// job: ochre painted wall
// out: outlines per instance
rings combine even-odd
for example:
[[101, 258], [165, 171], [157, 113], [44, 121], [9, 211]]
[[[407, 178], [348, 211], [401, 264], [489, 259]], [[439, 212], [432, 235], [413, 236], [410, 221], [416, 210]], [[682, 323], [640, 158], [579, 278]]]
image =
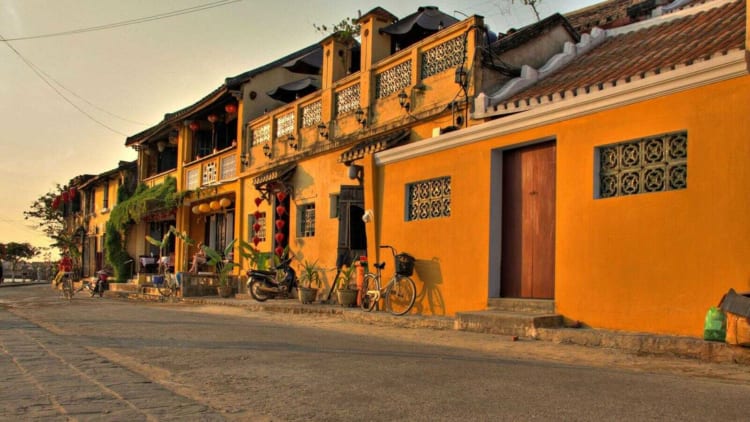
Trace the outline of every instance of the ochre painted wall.
[[[750, 211], [750, 168], [750, 123], [748, 119], [749, 76], [561, 122], [386, 165], [376, 170], [381, 181], [375, 190], [384, 192], [383, 206], [374, 214], [380, 217], [379, 240], [414, 254], [419, 261], [415, 278], [421, 293], [425, 277], [429, 284], [427, 292], [439, 293], [448, 315], [457, 311], [485, 309], [488, 295], [489, 190], [491, 171], [490, 152], [532, 141], [551, 139], [557, 140], [556, 257], [555, 302], [559, 313], [594, 327], [701, 336], [706, 309], [717, 304], [727, 289], [750, 290], [750, 224], [746, 221]], [[595, 147], [680, 130], [688, 131], [688, 189], [605, 199], [594, 199], [594, 155]], [[451, 217], [405, 222], [405, 184], [442, 176], [452, 176]], [[425, 296], [418, 298], [417, 312], [436, 313], [434, 303]]]

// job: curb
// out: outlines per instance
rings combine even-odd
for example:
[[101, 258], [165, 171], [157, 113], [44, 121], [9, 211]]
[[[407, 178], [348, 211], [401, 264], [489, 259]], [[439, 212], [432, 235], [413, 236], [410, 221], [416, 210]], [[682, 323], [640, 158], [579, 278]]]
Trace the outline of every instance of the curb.
[[0, 283], [0, 288], [16, 287], [29, 286], [41, 285], [50, 283], [50, 281], [33, 281], [31, 282], [6, 282]]

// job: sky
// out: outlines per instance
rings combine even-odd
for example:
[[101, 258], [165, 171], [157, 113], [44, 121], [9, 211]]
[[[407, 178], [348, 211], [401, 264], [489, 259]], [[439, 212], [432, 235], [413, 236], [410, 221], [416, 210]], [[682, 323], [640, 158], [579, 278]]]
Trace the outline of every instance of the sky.
[[[124, 145], [126, 138], [159, 123], [165, 115], [191, 105], [222, 84], [225, 78], [243, 73], [322, 40], [325, 36], [314, 29], [313, 24], [334, 24], [346, 17], [369, 11], [379, 6], [402, 18], [416, 11], [419, 6], [432, 5], [459, 19], [480, 14], [493, 32], [502, 32], [534, 22], [533, 13], [519, 0], [509, 7], [510, 0], [417, 1], [413, 0], [274, 0], [0, 0], [0, 38], [11, 41], [0, 42], [0, 243], [27, 242], [38, 247], [47, 247], [51, 241], [22, 216], [36, 199], [80, 174], [97, 174], [116, 168], [120, 160], [134, 161], [137, 153]], [[597, 3], [597, 0], [542, 0], [538, 7], [542, 19], [557, 11], [563, 13]], [[145, 21], [96, 31], [77, 31], [132, 20]], [[160, 19], [144, 19], [186, 9], [197, 11]], [[74, 31], [69, 35], [40, 36]]]

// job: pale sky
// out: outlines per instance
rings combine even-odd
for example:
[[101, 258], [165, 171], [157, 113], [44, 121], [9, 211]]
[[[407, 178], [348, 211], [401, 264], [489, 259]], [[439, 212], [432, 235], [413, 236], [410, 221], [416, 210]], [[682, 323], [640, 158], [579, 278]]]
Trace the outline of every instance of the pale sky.
[[[161, 121], [164, 115], [192, 104], [222, 84], [226, 78], [260, 66], [319, 41], [325, 37], [313, 29], [313, 24], [333, 24], [360, 11], [364, 13], [379, 6], [402, 18], [416, 11], [419, 6], [432, 5], [460, 19], [473, 15], [481, 15], [494, 33], [534, 22], [532, 12], [519, 1], [506, 14], [508, 0], [427, 1], [407, 0], [279, 0], [271, 1], [241, 0], [193, 13], [105, 30], [0, 43], [0, 216], [0, 243], [28, 242], [37, 247], [49, 246], [49, 240], [23, 220], [23, 214], [38, 197], [80, 174], [97, 174], [115, 168], [120, 160], [135, 160], [135, 151], [124, 147], [125, 139]], [[29, 37], [101, 26], [211, 4], [218, 0], [0, 0], [0, 37], [7, 39]], [[566, 12], [597, 3], [597, 0], [544, 0], [539, 7], [542, 18], [556, 12]], [[8, 45], [14, 48], [68, 98], [69, 103], [39, 77]]]

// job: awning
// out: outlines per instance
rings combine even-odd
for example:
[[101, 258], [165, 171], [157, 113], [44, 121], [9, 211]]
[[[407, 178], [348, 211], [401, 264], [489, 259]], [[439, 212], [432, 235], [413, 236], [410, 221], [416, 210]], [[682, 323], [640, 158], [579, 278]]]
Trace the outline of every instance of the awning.
[[291, 177], [296, 167], [296, 163], [290, 163], [281, 165], [269, 170], [254, 178], [252, 181], [256, 188], [274, 182], [279, 182], [286, 183]]
[[319, 88], [319, 81], [313, 78], [305, 78], [300, 80], [282, 85], [271, 91], [267, 92], [270, 97], [282, 102], [289, 103], [310, 93], [317, 91]]
[[360, 142], [340, 155], [339, 162], [349, 163], [357, 159], [361, 159], [368, 153], [375, 153], [395, 146], [404, 140], [409, 138], [410, 134], [410, 130], [407, 129], [376, 136], [364, 141]]
[[436, 32], [444, 28], [459, 22], [459, 20], [450, 15], [444, 13], [434, 6], [427, 6], [425, 7], [419, 7], [417, 12], [381, 29], [380, 32], [392, 35], [404, 35], [413, 31], [418, 32], [423, 31]]
[[321, 69], [323, 59], [322, 48], [320, 48], [306, 54], [293, 59], [292, 59], [281, 66], [292, 72], [298, 73], [318, 75]]

